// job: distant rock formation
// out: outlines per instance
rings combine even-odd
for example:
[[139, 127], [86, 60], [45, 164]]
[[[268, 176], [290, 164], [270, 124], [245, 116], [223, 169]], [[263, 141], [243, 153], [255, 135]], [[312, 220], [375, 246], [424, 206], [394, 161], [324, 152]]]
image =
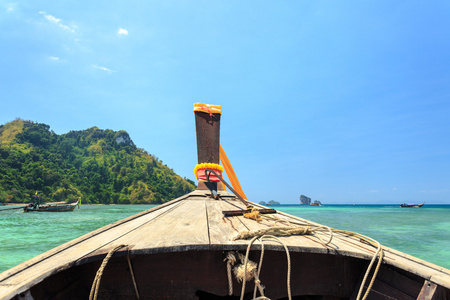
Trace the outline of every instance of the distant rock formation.
[[304, 195], [301, 195], [300, 198], [301, 205], [310, 205], [311, 203], [311, 198], [308, 197]]
[[130, 146], [135, 146], [129, 135], [126, 131], [122, 130], [118, 132], [117, 132], [115, 136], [116, 137], [115, 140], [117, 144], [124, 144]]
[[271, 200], [267, 203], [264, 201], [260, 201], [259, 204], [262, 205], [268, 206], [273, 205], [280, 205], [280, 203], [276, 201], [272, 200]]
[[316, 200], [314, 202], [309, 205], [314, 206], [321, 206], [322, 205], [320, 201]]

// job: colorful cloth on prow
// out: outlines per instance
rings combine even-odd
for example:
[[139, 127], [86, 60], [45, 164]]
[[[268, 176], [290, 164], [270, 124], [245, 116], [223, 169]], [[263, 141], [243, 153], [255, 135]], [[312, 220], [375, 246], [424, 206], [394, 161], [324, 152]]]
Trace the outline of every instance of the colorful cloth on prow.
[[221, 114], [221, 105], [215, 105], [200, 103], [195, 103], [194, 106], [194, 112], [198, 111], [210, 114], [212, 114], [216, 113]]
[[[207, 181], [207, 176], [205, 173], [205, 169], [210, 169], [214, 171], [220, 176], [222, 176], [223, 168], [221, 165], [212, 163], [200, 163], [202, 164], [197, 164], [194, 169], [195, 177], [196, 175], [197, 180], [203, 181]], [[219, 182], [220, 180], [219, 178], [214, 175], [214, 173], [212, 173], [208, 176], [210, 181], [215, 182]]]

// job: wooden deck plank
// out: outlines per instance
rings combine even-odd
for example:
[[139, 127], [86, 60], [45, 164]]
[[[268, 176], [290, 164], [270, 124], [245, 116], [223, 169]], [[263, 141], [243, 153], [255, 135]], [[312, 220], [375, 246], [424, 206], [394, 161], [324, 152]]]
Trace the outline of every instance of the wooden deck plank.
[[232, 210], [245, 209], [245, 206], [236, 198], [230, 197], [223, 200], [220, 200], [207, 203], [208, 218], [211, 242], [212, 247], [220, 244], [231, 245], [239, 245], [243, 247], [248, 243], [245, 241], [233, 241], [233, 239], [240, 231], [245, 229], [241, 223], [233, 217], [225, 217], [222, 212]]
[[[181, 206], [176, 208], [170, 215], [170, 217], [163, 220], [158, 221], [155, 225], [158, 230], [147, 228], [147, 232], [143, 232], [145, 228], [140, 229], [139, 231], [144, 239], [136, 240], [136, 246], [141, 248], [156, 247], [169, 247], [179, 245], [193, 245], [197, 244], [202, 245], [209, 244], [206, 216], [205, 199], [203, 198], [199, 198], [197, 199], [190, 199], [184, 202]], [[156, 239], [156, 243], [151, 241]]]
[[121, 235], [150, 221], [163, 215], [183, 202], [177, 202], [172, 205], [163, 207], [147, 214], [142, 214], [139, 218], [134, 218], [126, 222], [115, 222], [121, 226], [107, 226], [107, 230], [100, 229], [77, 239], [71, 242], [64, 244], [38, 256], [8, 271], [1, 274], [0, 281], [1, 292], [0, 299], [6, 295], [18, 285], [22, 285], [25, 283], [34, 283], [38, 282], [49, 274], [56, 271], [64, 269], [74, 264], [79, 259], [87, 255], [102, 245], [110, 243]]
[[209, 245], [209, 241], [206, 216], [205, 199], [193, 197], [187, 200], [171, 211], [170, 215], [166, 215], [165, 218], [157, 219], [142, 226], [134, 230], [131, 235], [125, 235], [110, 244], [96, 250], [92, 255], [105, 253], [115, 246], [122, 244], [128, 245], [131, 251], [142, 252], [151, 251], [151, 249], [155, 249], [170, 248], [172, 251], [179, 247], [191, 245]]
[[[374, 253], [376, 249], [370, 246], [355, 239], [352, 239], [347, 236], [343, 234], [337, 233], [333, 233], [333, 237], [331, 243], [327, 246], [325, 248], [342, 252], [354, 252], [364, 254]], [[280, 222], [278, 226], [283, 226], [290, 223], [293, 224], [300, 224], [314, 227], [328, 227], [323, 225], [298, 217], [286, 214], [282, 212], [277, 212], [276, 218], [280, 220], [284, 220], [286, 222]], [[318, 237], [320, 236], [323, 241], [328, 241], [330, 233], [325, 229], [319, 232], [315, 232], [313, 236], [305, 236], [305, 238], [309, 239], [314, 242], [322, 244], [321, 240]]]
[[210, 200], [205, 202], [206, 206], [206, 210], [208, 219], [208, 227], [210, 239], [210, 243], [213, 245], [224, 244], [234, 244], [231, 240], [232, 236], [237, 235], [237, 231], [232, 224], [231, 220], [224, 217], [222, 213], [223, 210], [229, 210], [229, 205], [221, 201]]
[[[79, 262], [97, 255], [104, 254], [117, 245], [124, 244], [137, 253], [148, 253], [162, 251], [177, 251], [227, 248], [244, 249], [250, 240], [230, 240], [239, 232], [246, 230], [255, 230], [277, 226], [295, 226], [299, 224], [308, 224], [314, 226], [321, 226], [319, 224], [280, 212], [274, 215], [263, 216], [263, 221], [257, 222], [240, 216], [224, 217], [222, 211], [227, 210], [246, 209], [245, 205], [228, 192], [220, 192], [223, 197], [219, 200], [214, 200], [204, 194], [208, 191], [196, 191], [192, 193], [154, 209], [136, 215], [104, 227], [58, 247], [26, 262], [0, 275], [0, 298], [7, 298], [18, 291], [17, 286], [23, 291], [52, 273], [65, 269]], [[336, 233], [330, 245], [326, 246], [321, 243], [319, 236], [324, 240], [328, 239], [328, 232], [321, 232], [314, 235], [279, 237], [292, 251], [319, 253], [333, 253], [365, 259], [369, 259], [375, 252], [375, 248], [357, 239], [342, 233]], [[385, 256], [385, 263], [398, 267], [423, 277], [430, 281], [450, 288], [450, 283], [446, 282], [450, 275], [450, 271], [386, 247]], [[282, 247], [277, 242], [268, 241], [264, 244]], [[256, 204], [256, 208], [266, 208]]]
[[[258, 230], [262, 228], [279, 227], [294, 227], [297, 225], [290, 223], [290, 218], [277, 215], [279, 214], [273, 215], [269, 214], [269, 215], [262, 215], [262, 221], [260, 222], [242, 217], [237, 217], [245, 226], [249, 230]], [[318, 238], [310, 235], [306, 236], [295, 235], [287, 237], [283, 236], [278, 237], [283, 243], [289, 246], [301, 247], [310, 248], [315, 248], [318, 250], [315, 252], [327, 252], [326, 247], [322, 244]], [[273, 245], [281, 245], [277, 242], [273, 242]]]
[[[329, 234], [328, 230], [323, 232], [316, 232], [312, 235], [283, 237], [279, 237], [281, 241], [290, 247], [296, 248], [298, 250], [302, 248], [307, 248], [309, 251], [317, 253], [327, 253], [331, 252], [340, 253], [356, 253], [361, 257], [370, 257], [375, 251], [372, 247], [355, 240], [349, 242], [345, 239], [343, 240], [339, 238], [340, 235], [334, 234], [334, 237], [329, 245], [324, 245], [323, 242], [329, 240]], [[242, 230], [255, 230], [277, 226], [285, 227], [288, 226], [295, 226], [299, 223], [305, 225], [316, 226], [320, 226], [322, 225], [310, 221], [284, 214], [277, 213], [276, 215], [263, 215], [263, 220], [259, 222], [245, 218], [241, 216], [232, 218], [235, 220], [239, 220], [239, 224], [235, 221], [233, 222], [241, 225], [242, 226], [234, 226]], [[265, 207], [258, 205], [254, 206], [258, 208], [265, 208]], [[280, 244], [274, 241], [273, 245], [278, 245]], [[319, 235], [322, 239], [322, 242], [319, 238]]]
[[54, 255], [62, 251], [67, 248], [70, 248], [76, 246], [84, 241], [110, 230], [116, 227], [120, 227], [129, 222], [155, 212], [157, 214], [165, 212], [167, 208], [189, 197], [189, 194], [188, 194], [161, 205], [126, 218], [110, 224], [88, 233], [80, 237], [63, 244], [52, 249], [25, 262], [4, 272], [0, 274], [0, 285], [2, 281], [11, 276], [11, 274], [18, 272], [36, 263], [49, 258]]
[[[422, 276], [427, 273], [429, 278], [433, 278], [433, 281], [447, 287], [450, 286], [450, 283], [444, 279], [450, 277], [450, 272], [446, 269], [421, 260], [404, 253], [398, 251], [387, 247], [383, 247], [385, 250], [384, 262], [388, 263], [417, 275]], [[342, 254], [350, 255], [356, 257], [368, 259], [375, 253], [377, 249], [355, 238], [352, 238], [344, 234], [338, 233], [333, 235], [334, 237], [330, 246]], [[320, 224], [294, 216], [289, 215], [282, 212], [278, 212], [277, 217], [280, 218], [286, 218], [300, 221], [319, 226]]]
[[436, 291], [437, 287], [437, 285], [427, 280], [425, 280], [425, 281], [418, 297], [417, 296], [417, 300], [429, 300], [433, 299], [433, 297]]

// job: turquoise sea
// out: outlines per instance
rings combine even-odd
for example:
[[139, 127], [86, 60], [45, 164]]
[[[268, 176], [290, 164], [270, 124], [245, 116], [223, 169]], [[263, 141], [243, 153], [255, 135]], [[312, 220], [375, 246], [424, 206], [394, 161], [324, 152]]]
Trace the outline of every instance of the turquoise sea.
[[[279, 205], [272, 208], [338, 229], [354, 231], [372, 237], [384, 245], [398, 250], [450, 269], [450, 205], [426, 205], [421, 208], [403, 208], [391, 205], [328, 205], [317, 207], [294, 205]], [[20, 263], [59, 245], [105, 225], [153, 207], [152, 205], [82, 205], [80, 209], [76, 209], [72, 212], [48, 213], [23, 213], [19, 210], [1, 211], [12, 206], [0, 206], [0, 273]]]

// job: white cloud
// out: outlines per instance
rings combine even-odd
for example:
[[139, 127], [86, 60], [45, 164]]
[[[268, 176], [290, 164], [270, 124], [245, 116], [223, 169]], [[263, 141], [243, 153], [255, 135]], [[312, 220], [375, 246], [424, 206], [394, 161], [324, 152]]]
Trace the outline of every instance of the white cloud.
[[45, 19], [46, 19], [50, 22], [55, 24], [59, 26], [61, 29], [66, 30], [72, 33], [75, 33], [75, 30], [67, 25], [66, 25], [62, 23], [62, 19], [57, 18], [49, 14], [48, 14], [44, 11], [40, 11], [39, 14], [43, 15]]
[[120, 27], [117, 33], [119, 35], [128, 35], [128, 30], [121, 28]]
[[16, 8], [17, 7], [17, 3], [8, 3], [6, 7], [6, 11], [9, 13], [13, 12]]
[[54, 56], [49, 56], [50, 61], [51, 60], [57, 61], [61, 58]]
[[109, 73], [118, 72], [105, 67], [96, 65], [92, 65], [93, 68], [100, 70], [105, 71]]
[[45, 14], [45, 12], [39, 12], [44, 15], [45, 18], [51, 22], [57, 23], [61, 22], [61, 19], [59, 19], [51, 15]]

